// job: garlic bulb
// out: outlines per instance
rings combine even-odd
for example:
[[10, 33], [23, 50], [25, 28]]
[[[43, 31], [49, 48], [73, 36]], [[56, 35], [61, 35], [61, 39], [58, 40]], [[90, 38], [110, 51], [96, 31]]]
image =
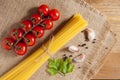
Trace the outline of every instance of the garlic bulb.
[[85, 59], [85, 54], [81, 54], [73, 58], [73, 62], [74, 61], [78, 63], [83, 62]]
[[88, 28], [88, 29], [85, 30], [87, 34], [87, 37], [89, 41], [93, 41], [95, 38], [95, 33], [93, 29]]
[[74, 52], [78, 52], [79, 51], [78, 47], [72, 45], [68, 47], [68, 50], [73, 53]]

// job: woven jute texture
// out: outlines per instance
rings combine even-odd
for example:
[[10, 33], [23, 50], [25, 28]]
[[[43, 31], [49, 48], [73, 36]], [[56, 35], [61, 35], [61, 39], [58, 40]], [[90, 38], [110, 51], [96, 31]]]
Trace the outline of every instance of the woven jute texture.
[[[78, 35], [71, 40], [59, 51], [54, 56], [54, 57], [59, 58], [61, 58], [63, 54], [70, 55], [72, 54], [65, 50], [68, 46], [73, 45], [77, 46], [77, 45], [85, 43], [88, 48], [88, 49], [83, 48], [85, 47], [80, 47], [80, 52], [77, 52], [73, 54], [72, 53], [73, 57], [81, 53], [85, 54], [86, 56], [85, 61], [81, 63], [75, 63], [75, 68], [73, 72], [65, 76], [58, 75], [54, 76], [50, 76], [46, 71], [47, 66], [47, 62], [29, 79], [32, 80], [86, 80], [91, 78], [100, 68], [103, 63], [105, 58], [111, 49], [115, 41], [114, 35], [109, 29], [110, 26], [106, 20], [105, 16], [104, 16], [97, 10], [92, 7], [88, 4], [82, 0], [0, 0], [0, 42], [1, 44], [1, 42], [5, 36], [6, 37], [10, 35], [10, 31], [14, 28], [16, 28], [20, 27], [20, 24], [21, 20], [25, 19], [29, 19], [30, 15], [37, 12], [37, 7], [41, 4], [48, 4], [52, 10], [52, 8], [56, 8], [60, 11], [61, 15], [60, 19], [58, 21], [54, 22], [54, 26], [52, 30], [46, 31], [44, 37], [39, 39], [37, 39], [37, 43], [32, 47], [29, 47], [29, 48], [26, 55], [21, 57], [16, 55], [15, 54], [14, 50], [8, 51], [4, 50], [0, 44], [0, 48], [0, 76], [1, 76], [6, 72], [8, 71], [16, 65], [18, 64], [24, 59], [31, 54], [37, 49], [40, 47], [41, 43], [43, 43], [47, 38], [48, 40], [49, 35], [53, 34], [56, 29], [61, 28], [63, 24], [73, 16], [73, 14], [78, 13], [80, 13], [83, 17], [85, 19], [88, 21], [88, 26], [86, 27], [90, 28], [94, 29], [94, 30], [96, 34], [96, 43], [94, 44], [91, 42], [85, 42], [84, 34], [80, 32]], [[108, 47], [107, 49], [105, 48]], [[79, 69], [77, 68], [80, 67]]]

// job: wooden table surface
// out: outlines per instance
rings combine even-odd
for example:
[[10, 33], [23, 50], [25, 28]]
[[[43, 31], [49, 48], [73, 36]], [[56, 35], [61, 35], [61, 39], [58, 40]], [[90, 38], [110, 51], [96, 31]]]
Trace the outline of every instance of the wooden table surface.
[[111, 30], [115, 33], [116, 33], [117, 38], [117, 42], [110, 53], [107, 57], [107, 58], [104, 65], [100, 71], [98, 72], [99, 73], [92, 78], [97, 79], [120, 79], [120, 0], [86, 0], [86, 1], [99, 10], [104, 14], [107, 16], [108, 20], [111, 24]]

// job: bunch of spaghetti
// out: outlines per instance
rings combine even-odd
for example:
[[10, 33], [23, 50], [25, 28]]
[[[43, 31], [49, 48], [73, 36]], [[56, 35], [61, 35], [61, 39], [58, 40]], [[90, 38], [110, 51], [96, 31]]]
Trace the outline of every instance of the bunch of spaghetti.
[[[30, 56], [24, 60], [19, 64], [5, 74], [0, 78], [0, 80], [28, 80], [32, 75], [33, 74], [50, 58], [50, 55], [46, 53], [48, 52], [48, 51], [45, 51], [45, 50], [42, 46], [37, 50]], [[44, 45], [47, 49], [49, 46], [49, 53], [50, 52], [52, 56], [54, 54], [61, 48], [71, 39], [77, 34], [84, 29], [85, 29], [85, 28], [87, 24], [87, 23], [82, 17], [80, 14], [75, 14], [63, 27], [57, 34], [55, 34], [53, 41], [52, 39], [52, 43], [53, 44], [49, 45], [49, 41], [47, 41]], [[44, 55], [41, 57], [40, 57], [43, 53]]]

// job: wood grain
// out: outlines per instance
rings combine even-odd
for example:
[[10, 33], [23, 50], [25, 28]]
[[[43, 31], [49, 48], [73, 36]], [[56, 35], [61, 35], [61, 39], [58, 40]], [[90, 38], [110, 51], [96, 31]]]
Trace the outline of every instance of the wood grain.
[[115, 34], [116, 32], [117, 42], [113, 48], [111, 52], [112, 53], [108, 55], [110, 56], [108, 56], [105, 64], [99, 72], [94, 78], [95, 79], [120, 79], [120, 63], [119, 65], [120, 61], [120, 57], [119, 59], [120, 55], [120, 0], [86, 0], [86, 1], [99, 10], [104, 14], [108, 17], [107, 18], [111, 25], [111, 29]]

